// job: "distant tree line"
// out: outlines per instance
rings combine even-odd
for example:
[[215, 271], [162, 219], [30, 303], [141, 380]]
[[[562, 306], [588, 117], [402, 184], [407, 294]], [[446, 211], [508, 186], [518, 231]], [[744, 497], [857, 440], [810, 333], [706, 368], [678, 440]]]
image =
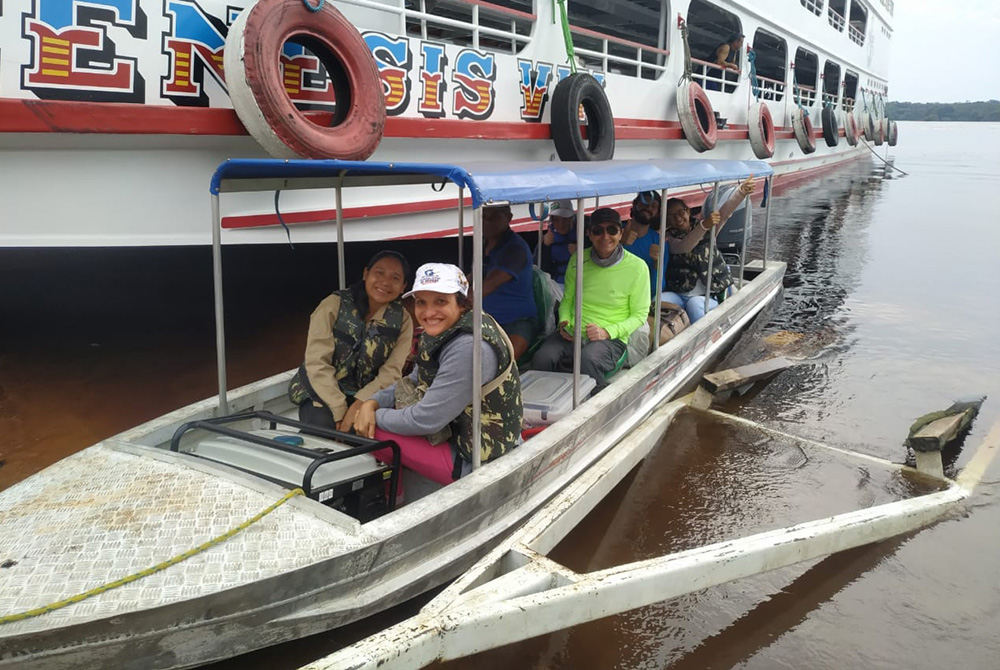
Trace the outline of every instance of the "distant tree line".
[[915, 121], [961, 121], [984, 122], [1000, 122], [1000, 101], [995, 100], [957, 103], [928, 103], [890, 102], [885, 106], [889, 119]]

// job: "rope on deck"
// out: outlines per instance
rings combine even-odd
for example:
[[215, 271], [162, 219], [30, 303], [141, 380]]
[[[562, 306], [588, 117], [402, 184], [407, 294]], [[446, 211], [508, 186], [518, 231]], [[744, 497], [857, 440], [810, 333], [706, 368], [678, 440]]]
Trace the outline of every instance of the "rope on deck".
[[88, 598], [136, 581], [144, 577], [152, 575], [205, 551], [227, 540], [256, 522], [293, 498], [305, 494], [301, 488], [296, 488], [248, 520], [218, 536], [196, 547], [151, 567], [93, 589], [50, 604], [15, 614], [0, 616], [0, 625], [30, 618], [51, 612], [79, 602]]

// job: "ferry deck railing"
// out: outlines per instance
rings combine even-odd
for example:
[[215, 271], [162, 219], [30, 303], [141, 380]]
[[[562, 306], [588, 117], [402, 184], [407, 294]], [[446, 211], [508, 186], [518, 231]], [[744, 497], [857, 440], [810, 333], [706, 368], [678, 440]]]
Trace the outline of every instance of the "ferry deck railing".
[[842, 107], [845, 111], [849, 112], [853, 110], [855, 103], [855, 98], [849, 98], [845, 96], [841, 102]]
[[831, 5], [828, 9], [828, 21], [830, 25], [842, 33], [847, 22], [846, 21], [845, 17], [835, 10]]
[[[434, 9], [449, 7], [468, 9], [470, 16], [469, 21], [437, 15], [428, 11], [427, 0], [397, 0], [395, 5], [375, 0], [342, 0], [342, 4], [394, 14], [398, 17], [397, 34], [404, 36], [418, 31], [422, 40], [435, 39], [447, 41], [447, 39], [431, 34], [430, 29], [453, 29], [468, 33], [468, 45], [475, 49], [509, 52], [515, 54], [520, 52], [532, 39], [531, 35], [536, 15], [481, 0], [435, 0]], [[509, 28], [505, 29], [481, 24], [485, 18], [498, 25], [509, 21]], [[509, 48], [500, 49], [493, 45], [493, 41], [509, 44]], [[408, 2], [416, 4], [417, 8], [407, 7]], [[462, 43], [466, 40], [459, 40], [455, 43]]]
[[696, 81], [707, 91], [711, 90], [732, 93], [736, 90], [741, 72], [722, 67], [712, 62], [691, 58], [692, 68], [692, 79]]
[[[570, 31], [583, 39], [575, 41], [574, 52], [588, 65], [588, 60], [605, 72], [613, 72], [641, 78], [656, 79], [666, 70], [665, 63], [670, 51], [571, 25]], [[634, 74], [627, 70], [634, 67]], [[634, 58], [630, 55], [634, 50]]]
[[822, 92], [822, 101], [824, 106], [828, 104], [829, 106], [836, 107], [838, 102], [838, 94], [833, 94], [826, 92]]
[[800, 0], [801, 5], [813, 13], [817, 16], [822, 16], [823, 0]]
[[864, 38], [865, 36], [863, 32], [852, 24], [848, 28], [849, 38], [854, 42], [860, 46], [864, 46]]
[[786, 84], [785, 82], [761, 76], [758, 73], [757, 77], [759, 84], [761, 99], [767, 101], [779, 102], [783, 100], [785, 96]]
[[795, 84], [794, 91], [799, 102], [806, 107], [813, 106], [816, 100], [816, 88], [807, 86], [800, 84]]

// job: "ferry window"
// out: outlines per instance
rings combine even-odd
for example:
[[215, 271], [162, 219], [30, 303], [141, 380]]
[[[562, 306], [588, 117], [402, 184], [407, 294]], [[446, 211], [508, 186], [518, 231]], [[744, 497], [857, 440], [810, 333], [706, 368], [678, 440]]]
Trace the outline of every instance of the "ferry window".
[[864, 5], [854, 0], [851, 0], [848, 34], [851, 40], [859, 45], [863, 45], [866, 31], [867, 17], [867, 11]]
[[824, 68], [823, 75], [823, 89], [822, 94], [823, 106], [830, 106], [835, 108], [838, 102], [840, 85], [840, 75], [841, 69], [839, 65], [830, 61], [827, 61]]
[[480, 0], [404, 0], [405, 29], [407, 35], [421, 39], [449, 43], [480, 50], [517, 54], [529, 43], [534, 20], [532, 0], [508, 0], [501, 5]]
[[568, 16], [577, 58], [585, 68], [653, 80], [663, 74], [669, 53], [667, 38], [669, 34], [670, 20], [669, 2], [665, 0], [619, 0], [613, 3], [602, 0], [572, 0], [567, 3]]
[[853, 110], [858, 89], [859, 78], [857, 74], [847, 69], [844, 78], [844, 92], [841, 104], [843, 109], [849, 112]]
[[693, 80], [697, 82], [706, 90], [732, 93], [736, 90], [743, 65], [745, 46], [738, 49], [731, 49], [726, 61], [733, 66], [724, 68], [715, 62], [717, 50], [724, 45], [733, 44], [735, 39], [742, 37], [742, 27], [739, 17], [704, 0], [692, 0], [687, 19], [691, 55]]
[[793, 91], [793, 102], [797, 102], [805, 107], [812, 106], [816, 100], [816, 85], [818, 73], [818, 59], [817, 55], [799, 47], [796, 52], [793, 68], [795, 87]]
[[818, 16], [822, 16], [823, 0], [800, 0], [801, 5], [809, 10]]
[[755, 67], [761, 100], [778, 102], [784, 99], [786, 85], [787, 65], [787, 46], [784, 40], [762, 29], [758, 29], [754, 35], [752, 49], [755, 53]]
[[829, 0], [828, 9], [828, 20], [830, 25], [842, 33], [846, 24], [847, 0]]

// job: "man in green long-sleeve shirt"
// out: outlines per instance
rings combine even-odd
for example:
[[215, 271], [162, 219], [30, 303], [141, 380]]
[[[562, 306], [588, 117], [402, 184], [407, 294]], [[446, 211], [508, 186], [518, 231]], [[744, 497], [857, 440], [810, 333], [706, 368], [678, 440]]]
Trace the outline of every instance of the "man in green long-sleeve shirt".
[[[581, 371], [596, 379], [598, 391], [607, 385], [605, 375], [614, 369], [624, 354], [629, 336], [645, 323], [650, 309], [650, 290], [649, 273], [645, 262], [621, 246], [622, 229], [620, 217], [616, 211], [609, 208], [599, 208], [592, 213], [587, 231], [593, 247], [584, 250], [582, 300], [582, 340]], [[570, 258], [565, 277], [565, 293], [559, 308], [560, 328], [542, 344], [532, 360], [535, 369], [571, 372], [573, 363], [573, 336], [575, 325], [576, 277], [576, 253]]]

